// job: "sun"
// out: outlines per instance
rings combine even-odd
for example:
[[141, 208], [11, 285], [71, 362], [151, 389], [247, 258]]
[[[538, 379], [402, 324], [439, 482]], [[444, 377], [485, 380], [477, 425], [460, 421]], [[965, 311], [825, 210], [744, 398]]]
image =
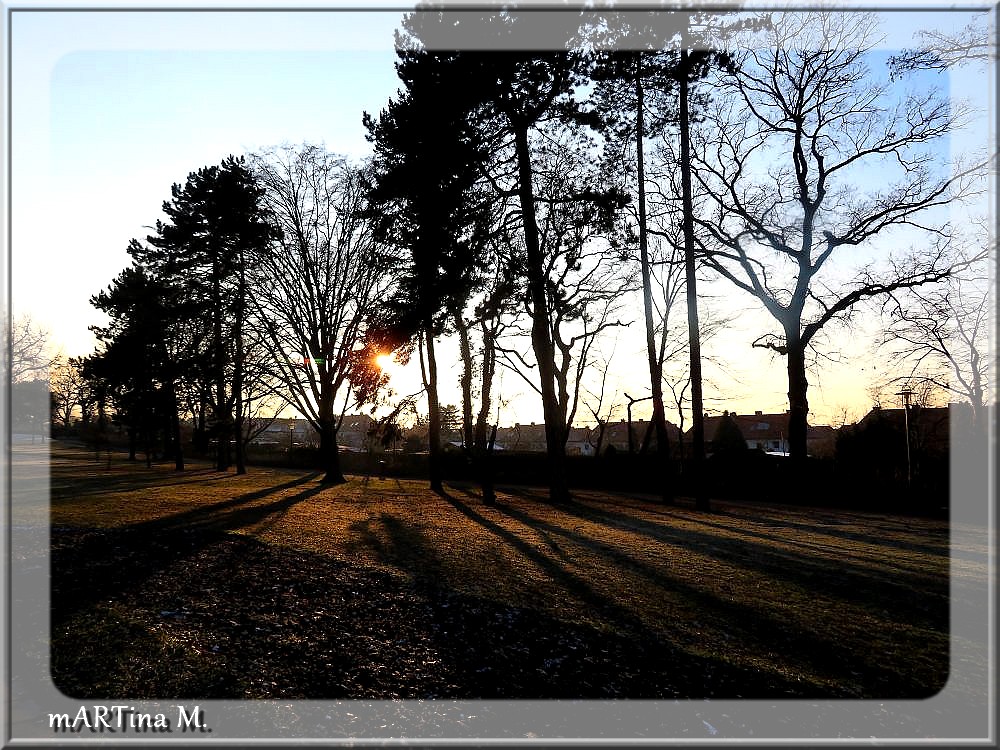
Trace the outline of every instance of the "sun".
[[375, 364], [383, 371], [387, 371], [396, 365], [395, 357], [391, 354], [380, 354], [375, 357]]

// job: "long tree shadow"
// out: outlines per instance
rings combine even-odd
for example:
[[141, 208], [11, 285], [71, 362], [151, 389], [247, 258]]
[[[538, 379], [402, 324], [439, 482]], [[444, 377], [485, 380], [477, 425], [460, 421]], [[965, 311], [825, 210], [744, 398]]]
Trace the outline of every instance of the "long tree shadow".
[[79, 477], [79, 472], [73, 472], [64, 478], [57, 467], [53, 467], [51, 474], [51, 489], [53, 502], [57, 504], [62, 501], [74, 500], [84, 497], [114, 492], [140, 490], [191, 483], [202, 483], [230, 479], [231, 475], [204, 469], [198, 469], [176, 474], [167, 474], [155, 469], [148, 473], [138, 467], [127, 472]]
[[[891, 527], [913, 534], [910, 522], [905, 518], [896, 518], [876, 513], [838, 509], [810, 508], [798, 505], [776, 506], [761, 502], [747, 501], [734, 503], [741, 508], [739, 512], [727, 509], [735, 504], [729, 501], [714, 502], [711, 514], [698, 513], [685, 517], [691, 520], [709, 518], [732, 518], [740, 520], [751, 517], [755, 522], [777, 528], [795, 528], [868, 544], [886, 546], [931, 555], [947, 555], [949, 551], [947, 528], [935, 533], [941, 541], [910, 541], [836, 527], [852, 523], [870, 524], [874, 521], [881, 526]], [[656, 502], [652, 497], [628, 493], [602, 493], [601, 506], [617, 506], [630, 510], [642, 505], [642, 513], [671, 519], [676, 518], [678, 508], [658, 509], [649, 507], [650, 503]], [[497, 488], [509, 494], [527, 499], [545, 501], [545, 494], [530, 488], [512, 485]], [[579, 494], [569, 501], [569, 506], [589, 506], [586, 497]], [[812, 522], [797, 521], [789, 517], [790, 513], [801, 517], [808, 512], [819, 516]]]
[[[924, 567], [918, 565], [916, 570], [883, 556], [876, 561], [869, 554], [852, 552], [839, 545], [802, 540], [770, 533], [742, 528], [736, 528], [701, 518], [691, 518], [687, 521], [736, 535], [764, 540], [800, 549], [805, 553], [835, 553], [838, 557], [838, 564], [842, 565], [846, 562], [887, 582], [891, 582], [901, 575], [912, 579], [916, 582], [923, 578], [932, 585], [940, 581], [939, 575], [935, 573], [928, 573]], [[947, 566], [947, 549], [942, 549], [932, 552], [923, 553], [942, 559], [943, 564]], [[813, 527], [809, 534], [828, 534], [826, 527]], [[887, 541], [863, 542], [872, 546], [894, 546]], [[872, 565], [891, 570], [890, 575], [880, 575]]]
[[[505, 542], [511, 547], [543, 570], [558, 584], [587, 605], [616, 624], [619, 630], [634, 631], [643, 627], [641, 623], [628, 609], [621, 606], [594, 589], [592, 585], [546, 555], [539, 552], [537, 548], [495, 522], [482, 516], [469, 505], [446, 493], [443, 498], [459, 512]], [[470, 490], [462, 490], [472, 497], [478, 497]], [[500, 507], [498, 511], [507, 513], [509, 509]]]
[[[835, 561], [819, 559], [805, 551], [779, 550], [764, 537], [759, 543], [746, 537], [728, 542], [715, 533], [673, 528], [669, 524], [640, 519], [634, 515], [616, 512], [572, 500], [559, 506], [559, 510], [587, 521], [643, 535], [657, 542], [680, 546], [733, 565], [759, 571], [765, 575], [786, 581], [805, 590], [814, 590], [818, 581], [823, 581], [823, 595], [836, 594], [846, 600], [878, 606], [890, 598], [903, 608], [897, 613], [902, 619], [912, 622], [925, 622], [934, 629], [942, 630], [948, 627], [948, 594], [946, 577], [936, 577], [923, 571], [907, 571], [881, 572], [869, 565], [838, 556]], [[511, 488], [510, 494], [534, 500], [537, 494]], [[711, 525], [710, 521], [695, 518], [700, 524]], [[836, 575], [831, 575], [831, 565], [836, 565]], [[730, 528], [721, 526], [725, 531], [732, 532]]]
[[[810, 533], [821, 533], [834, 537], [879, 546], [889, 546], [897, 549], [931, 555], [948, 555], [948, 530], [945, 526], [937, 530], [924, 525], [919, 532], [913, 530], [912, 520], [905, 517], [894, 517], [876, 513], [793, 505], [777, 506], [749, 501], [734, 504], [726, 502], [716, 503], [710, 515], [697, 514], [703, 521], [708, 518], [732, 518], [738, 520], [752, 518], [755, 522], [775, 528], [801, 529]], [[874, 523], [882, 528], [895, 530], [911, 536], [929, 535], [933, 537], [914, 541], [886, 536], [880, 533], [866, 533], [853, 529], [840, 528], [851, 525], [869, 525]], [[811, 521], [794, 520], [809, 516]], [[672, 516], [673, 512], [661, 514]], [[735, 506], [740, 510], [729, 510]]]
[[92, 529], [55, 528], [51, 536], [51, 604], [53, 625], [57, 625], [75, 612], [100, 601], [112, 600], [122, 592], [138, 586], [161, 570], [221, 540], [229, 531], [253, 525], [274, 514], [280, 513], [326, 489], [321, 485], [308, 488], [298, 493], [263, 504], [252, 504], [271, 495], [311, 482], [320, 476], [318, 471], [281, 484], [175, 514], [111, 529]]
[[[941, 663], [932, 675], [919, 682], [901, 683], [896, 669], [880, 654], [859, 654], [849, 645], [823, 632], [822, 622], [808, 629], [764, 610], [724, 599], [705, 589], [668, 574], [667, 569], [656, 567], [637, 559], [622, 549], [574, 530], [550, 523], [508, 506], [500, 505], [498, 510], [535, 531], [545, 531], [604, 556], [619, 567], [631, 570], [653, 584], [682, 597], [697, 611], [702, 611], [725, 623], [746, 643], [757, 643], [763, 652], [784, 654], [800, 664], [841, 678], [845, 684], [859, 678], [865, 685], [866, 697], [927, 697], [942, 687], [947, 677], [947, 656], [943, 653]], [[702, 538], [693, 544], [685, 542], [688, 533], [671, 533], [665, 529], [660, 537], [680, 546], [695, 547], [743, 567], [763, 570], [768, 576], [782, 573], [784, 563], [761, 563], [768, 550], [756, 550], [746, 555], [722, 554]], [[939, 632], [947, 631], [947, 597], [938, 596], [940, 606], [915, 610], [915, 615]], [[573, 503], [560, 505], [559, 510], [573, 515]], [[882, 603], [873, 593], [868, 604]], [[855, 601], [856, 597], [845, 595], [846, 600]], [[808, 575], [799, 576], [808, 582]]]
[[445, 583], [449, 568], [438, 552], [434, 540], [387, 513], [352, 526], [358, 545], [377, 555], [382, 563], [409, 573], [415, 586], [431, 603], [432, 631], [437, 637], [437, 650], [448, 665], [451, 690], [446, 697], [462, 699], [553, 699], [610, 698], [655, 699], [685, 697], [739, 697], [754, 694], [777, 697], [823, 695], [823, 690], [769, 672], [747, 669], [716, 658], [691, 653], [666, 641], [625, 607], [596, 590], [593, 585], [446, 491], [441, 497], [459, 512], [538, 566], [558, 585], [614, 626], [610, 631], [553, 617], [540, 609], [506, 606], [483, 597], [456, 593]]
[[[382, 563], [408, 573], [416, 585], [424, 589], [438, 588], [448, 568], [431, 546], [418, 531], [383, 513], [376, 524], [372, 519], [354, 524], [350, 531], [359, 537], [354, 544], [376, 554]], [[555, 581], [573, 595], [614, 621], [620, 629], [633, 629], [638, 623], [629, 612], [599, 594], [587, 583], [539, 552], [531, 545], [492, 521], [484, 517], [445, 491], [440, 496], [454, 508], [540, 567]]]
[[[703, 514], [690, 514], [683, 517], [686, 522], [712, 528], [747, 539], [758, 539], [765, 542], [765, 548], [781, 555], [769, 542], [802, 550], [806, 562], [815, 562], [811, 553], [836, 553], [838, 568], [849, 567], [851, 572], [866, 578], [874, 578], [887, 585], [903, 584], [903, 579], [907, 579], [906, 585], [917, 587], [941, 585], [940, 574], [928, 572], [925, 566], [918, 564], [910, 567], [885, 555], [876, 557], [855, 552], [835, 544], [836, 540], [846, 537], [874, 547], [881, 546], [917, 552], [941, 559], [942, 564], [947, 565], [947, 546], [933, 547], [898, 543], [884, 536], [878, 537], [859, 534], [850, 535], [829, 529], [825, 524], [805, 524], [720, 511], [707, 516]], [[666, 525], [639, 518], [631, 513], [610, 511], [591, 503], [574, 501], [563, 509], [584, 518], [648, 536], [656, 541], [662, 539]], [[812, 535], [828, 536], [833, 539], [827, 544], [720, 523], [712, 518], [729, 518], [737, 522], [750, 521], [772, 527], [784, 527], [803, 530]], [[679, 517], [672, 513], [666, 520], [675, 520]], [[890, 569], [889, 573], [880, 572], [879, 568]], [[749, 547], [750, 552], [758, 551], [756, 547]], [[694, 537], [699, 532], [691, 532]]]
[[[195, 483], [218, 482], [231, 479], [232, 475], [201, 464], [191, 465], [181, 473], [157, 463], [149, 470], [141, 460], [130, 461], [116, 456], [111, 469], [107, 469], [104, 460], [94, 462], [89, 454], [67, 450], [66, 446], [60, 446], [53, 451], [49, 466], [51, 495], [54, 505], [64, 501], [72, 501], [83, 497], [121, 491], [138, 490]], [[80, 470], [92, 464], [92, 473], [86, 474]]]

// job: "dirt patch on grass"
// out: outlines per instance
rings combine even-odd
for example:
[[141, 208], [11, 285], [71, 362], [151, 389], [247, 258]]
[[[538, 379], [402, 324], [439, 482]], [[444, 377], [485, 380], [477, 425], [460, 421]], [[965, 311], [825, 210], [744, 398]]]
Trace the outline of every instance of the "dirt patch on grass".
[[500, 488], [497, 508], [484, 507], [472, 487], [450, 485], [445, 498], [429, 493], [420, 482], [354, 479], [338, 488], [319, 484], [319, 475], [260, 469], [240, 477], [197, 466], [183, 474], [114, 461], [109, 469], [85, 454], [57, 447], [52, 458], [53, 675], [61, 689], [77, 697], [308, 698], [923, 698], [942, 688], [948, 676], [948, 527], [941, 521], [753, 504], [717, 503], [711, 515], [642, 498], [582, 492], [570, 503], [553, 508], [540, 493], [513, 487]]

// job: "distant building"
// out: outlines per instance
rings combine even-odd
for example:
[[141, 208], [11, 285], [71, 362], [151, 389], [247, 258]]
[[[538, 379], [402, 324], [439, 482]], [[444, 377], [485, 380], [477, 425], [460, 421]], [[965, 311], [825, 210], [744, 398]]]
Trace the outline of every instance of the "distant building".
[[[743, 436], [748, 449], [755, 449], [770, 453], [788, 454], [789, 450], [789, 412], [765, 414], [761, 411], [756, 411], [751, 415], [740, 415], [733, 412], [726, 413], [735, 422]], [[807, 451], [809, 455], [832, 455], [835, 441], [835, 429], [829, 426], [807, 426]], [[723, 415], [706, 415], [704, 422], [704, 432], [707, 452], [711, 452], [711, 443], [719, 426], [723, 419]], [[693, 427], [685, 433], [685, 443], [690, 444], [693, 440]]]
[[351, 451], [363, 451], [367, 449], [368, 437], [375, 421], [371, 416], [362, 414], [360, 415], [344, 415], [337, 438], [338, 447]]
[[931, 407], [911, 406], [907, 417], [903, 408], [885, 408], [875, 407], [855, 425], [855, 430], [863, 431], [880, 427], [898, 435], [905, 435], [905, 429], [908, 421], [911, 450], [925, 452], [929, 454], [947, 455], [950, 447], [950, 413], [965, 406], [958, 404], [952, 404], [945, 407]]
[[566, 445], [566, 451], [567, 455], [582, 455], [591, 456], [595, 454], [595, 449], [591, 442], [591, 437], [592, 429], [584, 427], [574, 427], [570, 429]]
[[527, 425], [518, 424], [509, 427], [497, 429], [496, 446], [507, 451], [534, 452], [545, 452], [546, 446], [545, 428], [544, 424], [531, 423]]
[[[617, 451], [625, 452], [629, 451], [628, 424], [624, 421], [605, 424], [602, 437], [600, 427], [572, 427], [569, 432], [566, 444], [566, 455], [594, 456], [599, 446], [603, 452], [610, 446]], [[496, 443], [498, 449], [510, 451], [531, 452], [545, 452], [547, 448], [544, 424], [531, 423], [526, 425], [520, 424], [498, 429]], [[651, 424], [643, 419], [632, 423], [632, 448], [639, 453], [645, 444], [651, 444], [656, 439], [651, 430]], [[674, 440], [679, 433], [679, 428], [667, 421], [668, 435]]]
[[[268, 425], [251, 441], [251, 445], [287, 447], [291, 441], [294, 446], [303, 447], [315, 447], [319, 445], [319, 435], [308, 420], [299, 418], [276, 418]], [[352, 451], [365, 450], [368, 433], [374, 421], [369, 415], [361, 415], [345, 415], [337, 436], [337, 443], [340, 448]]]
[[[631, 423], [631, 444], [629, 437], [629, 426], [626, 420], [606, 424], [601, 443], [601, 449], [606, 450], [609, 446], [620, 452], [627, 452], [631, 449], [638, 453], [642, 452], [644, 447], [648, 450], [655, 450], [655, 429], [651, 420], [638, 419]], [[680, 428], [666, 420], [668, 439], [672, 450], [677, 444]], [[596, 446], [599, 428], [593, 428], [591, 441]]]
[[310, 446], [318, 444], [318, 435], [307, 420], [294, 418], [276, 418], [251, 440], [251, 445], [264, 446], [273, 446], [286, 447], [291, 443], [297, 446]]

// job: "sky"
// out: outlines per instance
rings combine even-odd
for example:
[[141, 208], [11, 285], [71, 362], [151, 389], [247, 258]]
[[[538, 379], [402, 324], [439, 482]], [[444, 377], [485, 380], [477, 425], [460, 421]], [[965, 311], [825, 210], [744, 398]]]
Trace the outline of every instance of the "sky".
[[[126, 248], [131, 237], [145, 238], [172, 186], [202, 166], [220, 163], [224, 157], [283, 143], [321, 142], [332, 151], [359, 158], [369, 152], [360, 118], [363, 111], [377, 113], [397, 90], [392, 39], [401, 15], [388, 11], [267, 12], [15, 11], [11, 21], [11, 205], [12, 307], [15, 315], [27, 313], [48, 332], [53, 349], [71, 357], [91, 353], [96, 343], [87, 328], [104, 320], [87, 302], [129, 264]], [[721, 293], [739, 308], [741, 326], [733, 326], [712, 341], [709, 352], [727, 364], [728, 374], [715, 372], [705, 390], [708, 410], [783, 412], [787, 407], [783, 359], [748, 345], [761, 331], [754, 300], [739, 298], [731, 289], [707, 288], [708, 293]], [[831, 350], [840, 352], [840, 363], [827, 362], [810, 376], [811, 423], [833, 423], [845, 411], [859, 419], [872, 403], [867, 390], [882, 374], [869, 346], [874, 332], [860, 319], [852, 329], [831, 339]], [[638, 321], [615, 346], [614, 369], [626, 373], [609, 385], [613, 392], [649, 393]], [[505, 406], [500, 423], [542, 421], [536, 397], [509, 372], [498, 384]], [[922, 26], [961, 28], [968, 20], [965, 15], [895, 15], [886, 27], [889, 49], [912, 45], [912, 32]], [[953, 76], [953, 91], [979, 97], [981, 107], [990, 112], [993, 102], [982, 100], [991, 90], [970, 73]], [[457, 370], [448, 368], [445, 348], [442, 403], [458, 403]], [[416, 368], [394, 372], [394, 385], [400, 393], [416, 390]], [[982, 120], [972, 132], [975, 138], [989, 138]]]

